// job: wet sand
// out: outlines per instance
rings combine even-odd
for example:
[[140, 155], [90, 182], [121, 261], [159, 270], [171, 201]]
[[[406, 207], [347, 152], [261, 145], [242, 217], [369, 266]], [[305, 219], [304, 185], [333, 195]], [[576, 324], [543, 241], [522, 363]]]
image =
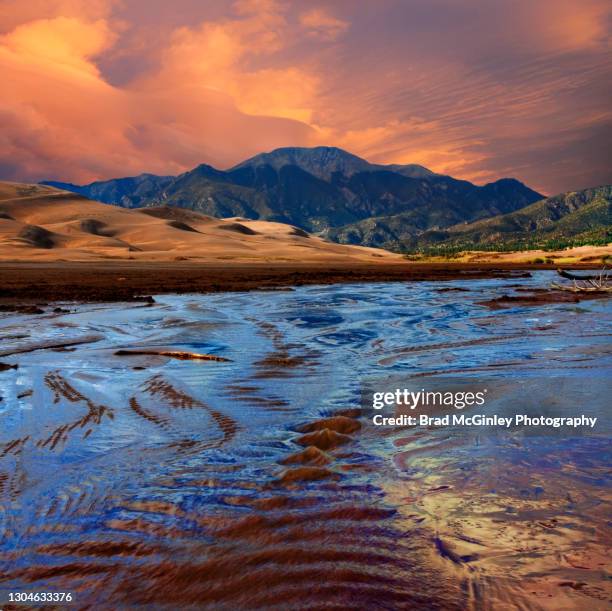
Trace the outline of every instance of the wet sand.
[[[474, 265], [455, 263], [416, 264], [407, 262], [366, 264], [356, 263], [321, 264], [278, 263], [272, 264], [203, 264], [184, 262], [131, 262], [109, 261], [100, 263], [82, 262], [32, 262], [0, 263], [0, 301], [4, 303], [27, 300], [41, 301], [130, 301], [154, 294], [213, 293], [287, 288], [292, 286], [374, 282], [439, 281], [468, 279], [528, 277], [530, 269], [546, 269], [546, 266], [484, 264]], [[578, 269], [589, 269], [587, 265], [571, 267]]]
[[131, 607], [226, 609], [246, 608], [525, 609], [609, 609], [610, 591], [607, 570], [609, 486], [606, 457], [607, 429], [581, 436], [573, 432], [469, 431], [374, 427], [361, 399], [361, 383], [442, 388], [453, 373], [455, 384], [491, 388], [490, 414], [542, 407], [566, 415], [577, 405], [604, 420], [608, 401], [610, 354], [609, 303], [560, 304], [491, 309], [476, 300], [494, 300], [519, 284], [534, 291], [550, 284], [553, 274], [535, 273], [530, 279], [473, 282], [344, 285], [228, 295], [156, 295], [153, 303], [74, 304], [36, 316], [25, 312], [3, 315], [0, 379], [0, 509], [0, 602], [12, 591], [71, 591], [79, 608]]

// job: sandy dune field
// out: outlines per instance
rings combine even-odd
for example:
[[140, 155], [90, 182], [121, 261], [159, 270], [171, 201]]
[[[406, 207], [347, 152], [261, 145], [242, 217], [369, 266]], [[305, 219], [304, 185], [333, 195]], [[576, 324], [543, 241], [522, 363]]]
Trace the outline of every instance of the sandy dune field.
[[576, 264], [591, 264], [595, 267], [604, 263], [607, 258], [612, 257], [612, 245], [602, 246], [595, 246], [587, 245], [560, 250], [550, 251], [538, 250], [507, 252], [476, 252], [472, 251], [464, 253], [459, 259], [460, 262], [476, 264], [486, 262], [491, 263], [534, 264], [553, 264], [557, 266], [564, 266]]
[[0, 182], [0, 260], [9, 261], [31, 260], [40, 261], [143, 260], [266, 262], [384, 262], [403, 261], [402, 257], [384, 250], [330, 243], [294, 227], [280, 223], [239, 219], [218, 219], [184, 209], [164, 207], [130, 210], [95, 202], [75, 194], [40, 185]]

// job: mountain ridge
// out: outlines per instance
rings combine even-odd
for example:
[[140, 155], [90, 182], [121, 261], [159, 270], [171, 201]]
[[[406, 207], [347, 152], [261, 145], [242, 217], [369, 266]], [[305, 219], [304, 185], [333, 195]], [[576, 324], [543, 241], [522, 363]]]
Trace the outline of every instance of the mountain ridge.
[[411, 245], [421, 249], [433, 248], [452, 251], [465, 250], [544, 248], [561, 248], [586, 244], [598, 244], [605, 245], [612, 242], [612, 184], [559, 194], [541, 200], [514, 212], [470, 223], [448, 227], [443, 231], [434, 231], [424, 232]]
[[318, 147], [281, 147], [268, 152], [258, 154], [232, 167], [229, 171], [235, 170], [244, 167], [260, 165], [270, 165], [278, 170], [285, 165], [296, 165], [308, 171], [319, 178], [329, 180], [335, 171], [349, 176], [360, 171], [386, 170], [393, 171], [412, 178], [421, 178], [438, 175], [429, 169], [417, 164], [375, 164], [338, 147], [320, 146]]
[[[92, 199], [129, 208], [154, 206], [162, 204], [189, 209], [220, 218], [237, 216], [292, 224], [310, 232], [320, 232], [339, 242], [377, 246], [397, 246], [398, 242], [432, 228], [447, 227], [465, 221], [471, 221], [517, 210], [544, 197], [515, 179], [503, 179], [481, 186], [435, 173], [418, 165], [377, 165], [336, 147], [286, 147], [252, 157], [227, 170], [219, 170], [204, 163], [175, 177], [147, 174], [80, 185], [45, 180], [43, 184], [76, 192]], [[337, 229], [361, 223], [379, 216], [398, 216], [401, 226], [392, 239], [355, 232], [347, 239]]]

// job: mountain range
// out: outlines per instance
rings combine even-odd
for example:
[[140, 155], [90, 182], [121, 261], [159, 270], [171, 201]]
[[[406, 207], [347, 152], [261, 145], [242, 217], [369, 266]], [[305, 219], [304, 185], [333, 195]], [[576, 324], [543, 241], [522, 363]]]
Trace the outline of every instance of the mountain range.
[[419, 250], [435, 250], [448, 253], [469, 250], [516, 250], [555, 249], [585, 245], [606, 245], [612, 242], [612, 186], [608, 185], [576, 192], [570, 192], [544, 199], [514, 212], [470, 223], [463, 223], [440, 230], [429, 230], [409, 241], [405, 246]]
[[51, 181], [42, 184], [78, 193], [91, 199], [128, 208], [168, 205], [188, 209], [220, 218], [239, 217], [287, 223], [341, 242], [401, 249], [404, 243], [428, 230], [444, 228], [515, 211], [541, 199], [542, 195], [514, 179], [506, 178], [481, 186], [435, 173], [419, 165], [384, 165], [374, 164], [333, 146], [310, 148], [283, 148], [255, 156], [225, 171], [203, 164], [176, 177], [147, 174], [80, 185]]

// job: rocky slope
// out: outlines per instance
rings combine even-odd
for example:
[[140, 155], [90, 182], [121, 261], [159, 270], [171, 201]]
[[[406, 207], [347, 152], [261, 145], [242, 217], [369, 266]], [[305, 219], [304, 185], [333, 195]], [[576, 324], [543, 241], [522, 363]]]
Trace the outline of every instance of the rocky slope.
[[612, 186], [606, 185], [600, 187], [562, 194], [541, 200], [518, 211], [471, 223], [464, 223], [449, 227], [444, 230], [428, 231], [405, 244], [408, 248], [452, 250], [520, 250], [528, 248], [560, 248], [585, 244], [605, 245], [612, 242]]

